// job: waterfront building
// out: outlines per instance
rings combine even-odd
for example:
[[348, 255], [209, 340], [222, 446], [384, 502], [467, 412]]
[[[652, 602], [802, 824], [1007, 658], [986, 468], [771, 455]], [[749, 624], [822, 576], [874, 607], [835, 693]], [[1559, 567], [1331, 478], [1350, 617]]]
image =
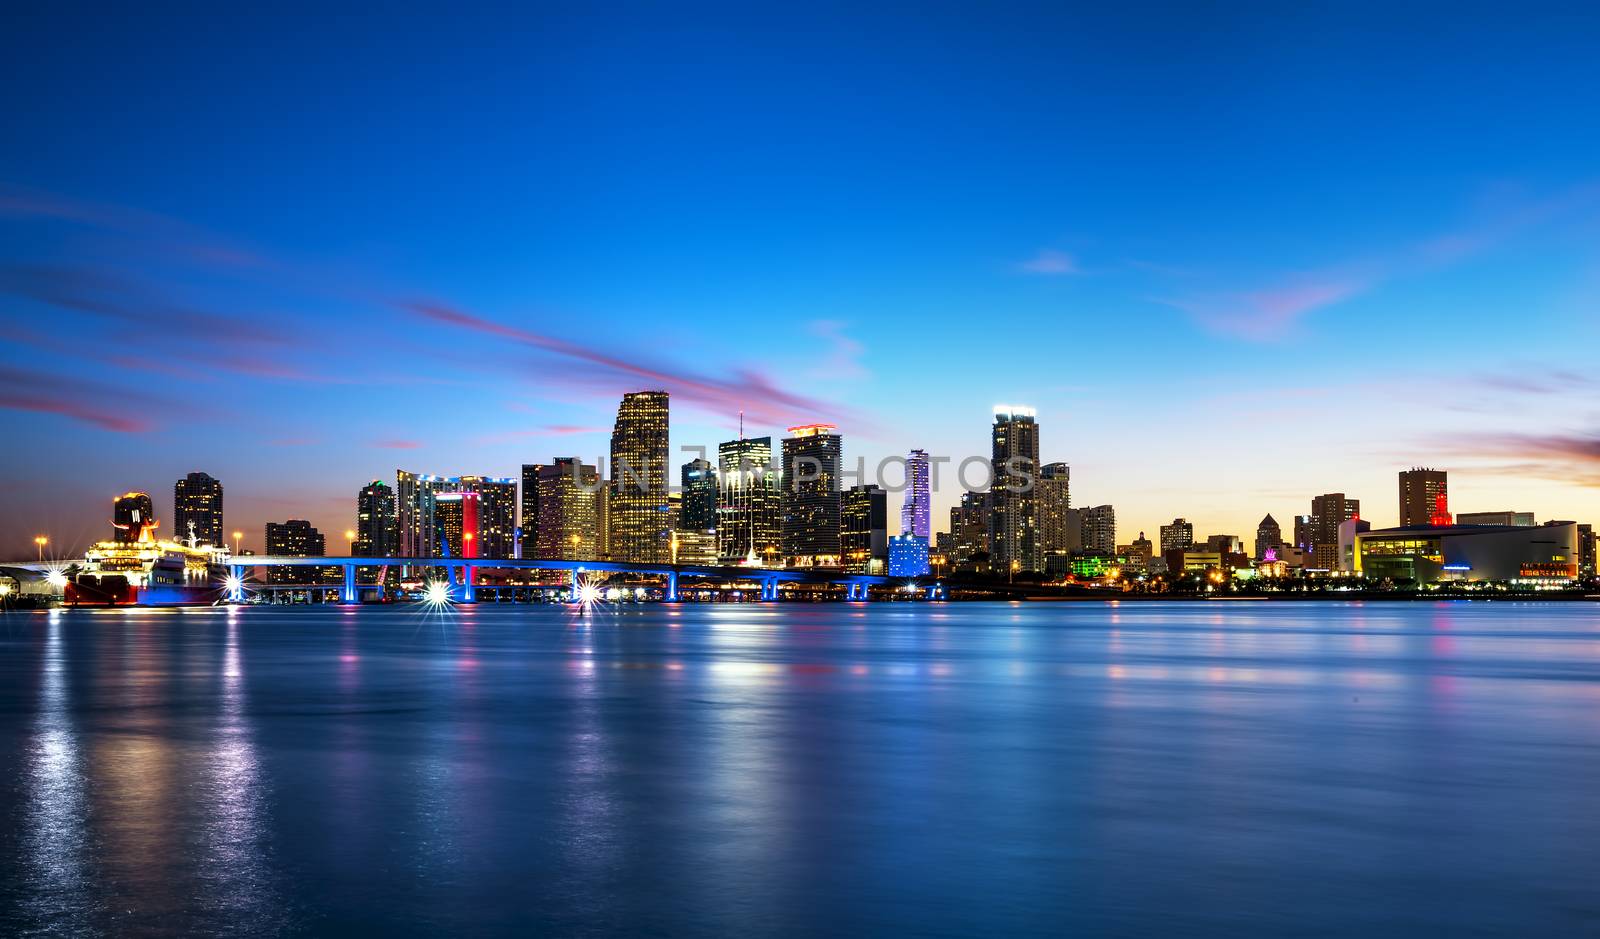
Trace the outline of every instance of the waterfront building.
[[133, 543], [138, 542], [143, 531], [157, 526], [152, 499], [146, 492], [132, 491], [115, 498], [113, 508], [113, 530], [112, 541], [120, 543]]
[[1254, 546], [1254, 559], [1259, 562], [1264, 559], [1268, 550], [1274, 549], [1283, 543], [1281, 527], [1269, 512], [1258, 525]]
[[1122, 567], [1123, 571], [1130, 574], [1144, 574], [1150, 572], [1151, 562], [1154, 558], [1154, 546], [1141, 530], [1138, 538], [1126, 545], [1120, 545], [1116, 553], [1124, 559]]
[[457, 491], [475, 493], [478, 498], [478, 527], [474, 541], [476, 557], [490, 559], [508, 559], [514, 556], [517, 504], [517, 483], [516, 479], [466, 475], [450, 479], [450, 487]]
[[363, 557], [390, 557], [399, 556], [398, 532], [394, 491], [382, 481], [375, 479], [361, 489], [358, 495], [356, 532], [357, 536], [352, 546], [352, 554]]
[[715, 466], [708, 460], [697, 458], [681, 466], [680, 476], [682, 500], [677, 528], [683, 531], [714, 531], [717, 525], [717, 482]]
[[1208, 536], [1205, 542], [1207, 550], [1227, 555], [1244, 553], [1243, 541], [1239, 536], [1224, 534]]
[[520, 479], [518, 537], [516, 549], [518, 558], [533, 558], [537, 555], [536, 542], [539, 513], [538, 502], [538, 482], [542, 464], [522, 464]]
[[928, 574], [930, 570], [929, 557], [929, 547], [927, 539], [912, 535], [901, 534], [889, 538], [888, 561], [888, 575], [892, 577], [920, 577]]
[[1457, 523], [1463, 525], [1514, 527], [1532, 527], [1537, 524], [1534, 512], [1503, 511], [1485, 512], [1461, 513], [1456, 518]]
[[664, 563], [669, 559], [671, 534], [668, 512], [669, 394], [664, 391], [641, 391], [624, 395], [619, 406], [611, 439], [611, 490], [607, 513], [610, 556], [615, 560], [642, 563]]
[[1312, 561], [1314, 569], [1327, 570], [1338, 570], [1340, 560], [1339, 537], [1339, 526], [1344, 522], [1360, 516], [1360, 500], [1347, 498], [1343, 493], [1331, 493], [1313, 497], [1311, 513]]
[[845, 570], [860, 573], [883, 573], [888, 557], [887, 507], [887, 492], [877, 485], [864, 484], [851, 487], [842, 494], [841, 511], [841, 559]]
[[[317, 557], [326, 556], [324, 535], [307, 520], [289, 519], [282, 523], [268, 522], [265, 526], [264, 550], [268, 556]], [[267, 568], [267, 579], [269, 584], [302, 584], [331, 583], [343, 576], [339, 568], [274, 566]]]
[[1579, 545], [1579, 575], [1586, 579], [1594, 579], [1597, 575], [1597, 547], [1600, 547], [1593, 525], [1585, 523], [1577, 526]]
[[481, 502], [477, 492], [468, 490], [454, 490], [437, 493], [435, 499], [435, 518], [437, 529], [437, 542], [440, 546], [439, 557], [458, 558], [477, 558], [480, 539]]
[[901, 516], [901, 533], [915, 535], [926, 540], [931, 537], [931, 512], [930, 463], [928, 454], [923, 449], [912, 449], [909, 454], [906, 463], [906, 487]]
[[1034, 409], [1017, 405], [997, 405], [994, 410], [992, 430], [989, 543], [992, 569], [1002, 571], [1030, 571], [1042, 569], [1038, 553], [1035, 485], [1039, 462], [1039, 432]]
[[775, 566], [781, 561], [782, 518], [778, 474], [772, 463], [772, 445], [770, 437], [736, 439], [719, 445], [718, 478], [718, 509], [717, 528], [720, 560], [724, 563]]
[[1297, 515], [1294, 519], [1294, 546], [1309, 556], [1313, 549], [1315, 531], [1312, 515]]
[[1353, 554], [1357, 571], [1369, 578], [1422, 583], [1495, 581], [1520, 586], [1556, 586], [1570, 583], [1579, 576], [1578, 524], [1562, 522], [1544, 526], [1482, 526], [1478, 525], [1416, 526], [1370, 531], [1356, 535]]
[[986, 568], [989, 554], [988, 533], [991, 513], [989, 492], [964, 490], [957, 505], [950, 509], [950, 529], [955, 547], [955, 556], [946, 559], [952, 566], [972, 568], [975, 564], [973, 558], [982, 557]]
[[843, 442], [834, 425], [819, 423], [789, 427], [790, 436], [782, 441], [782, 484], [781, 495], [783, 556], [791, 567], [838, 567], [840, 555], [840, 510], [839, 467]]
[[223, 488], [220, 481], [203, 472], [191, 472], [177, 482], [174, 487], [173, 540], [187, 545], [192, 535], [195, 544], [222, 547], [225, 543], [223, 512]]
[[1081, 517], [1072, 511], [1070, 495], [1070, 468], [1065, 462], [1053, 462], [1040, 467], [1037, 483], [1036, 504], [1038, 523], [1038, 543], [1044, 570], [1051, 575], [1065, 574], [1068, 569], [1067, 561], [1071, 554], [1082, 546]]
[[397, 524], [400, 556], [410, 558], [429, 558], [437, 556], [435, 511], [436, 477], [397, 470], [395, 487]]
[[1425, 525], [1443, 526], [1451, 524], [1448, 500], [1447, 471], [1428, 468], [1415, 467], [1398, 473], [1399, 493], [1399, 514], [1401, 527]]
[[1169, 524], [1161, 526], [1159, 530], [1160, 547], [1163, 556], [1176, 549], [1185, 549], [1191, 547], [1194, 543], [1194, 531], [1193, 524], [1181, 517], [1177, 517]]
[[1108, 504], [1098, 506], [1086, 507], [1080, 510], [1082, 551], [1110, 555], [1114, 555], [1116, 548], [1116, 524], [1114, 507]]
[[538, 517], [531, 537], [535, 557], [568, 560], [598, 560], [601, 555], [601, 503], [605, 490], [595, 466], [584, 464], [577, 457], [564, 457], [541, 466], [536, 476]]
[[1358, 568], [1355, 559], [1355, 541], [1358, 536], [1370, 531], [1372, 527], [1368, 521], [1358, 518], [1351, 518], [1340, 524], [1338, 541], [1339, 549], [1337, 570], [1344, 572], [1353, 572]]

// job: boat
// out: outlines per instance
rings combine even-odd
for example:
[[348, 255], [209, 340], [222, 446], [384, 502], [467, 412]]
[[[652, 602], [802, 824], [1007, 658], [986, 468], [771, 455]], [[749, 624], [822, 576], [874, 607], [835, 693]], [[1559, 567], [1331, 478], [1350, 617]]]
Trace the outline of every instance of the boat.
[[155, 538], [154, 531], [158, 524], [153, 519], [137, 524], [131, 540], [99, 541], [85, 553], [85, 563], [69, 577], [64, 589], [64, 605], [77, 607], [164, 606], [212, 605], [225, 597], [227, 549], [197, 544], [192, 532], [187, 544]]

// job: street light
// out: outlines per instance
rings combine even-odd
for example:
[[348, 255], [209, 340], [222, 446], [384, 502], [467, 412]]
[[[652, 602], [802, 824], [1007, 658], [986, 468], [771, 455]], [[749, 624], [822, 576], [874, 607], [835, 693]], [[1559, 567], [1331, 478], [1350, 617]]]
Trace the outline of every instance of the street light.
[[347, 542], [347, 556], [353, 556], [353, 542], [356, 537], [356, 531], [347, 529], [344, 533], [345, 538]]
[[1020, 566], [1020, 563], [1018, 559], [1012, 559], [1009, 566], [1008, 577], [1008, 584], [1014, 583], [1014, 576]]
[[48, 537], [44, 535], [39, 535], [34, 538], [34, 542], [36, 546], [38, 554], [38, 559], [42, 564], [43, 558], [43, 552], [44, 548], [48, 543]]
[[572, 547], [572, 555], [571, 560], [578, 560], [579, 548], [581, 541], [581, 536], [575, 533], [570, 536], [570, 540]]
[[234, 555], [238, 557], [240, 549], [240, 542], [242, 538], [242, 531], [232, 531], [232, 537], [234, 541]]

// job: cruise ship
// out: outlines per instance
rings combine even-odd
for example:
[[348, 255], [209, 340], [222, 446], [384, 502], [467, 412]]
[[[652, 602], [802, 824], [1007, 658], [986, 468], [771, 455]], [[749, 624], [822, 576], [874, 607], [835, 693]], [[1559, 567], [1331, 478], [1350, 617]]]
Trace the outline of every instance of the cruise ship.
[[85, 565], [69, 579], [64, 590], [64, 603], [69, 606], [160, 606], [211, 605], [224, 597], [227, 571], [223, 565], [228, 549], [196, 544], [192, 532], [188, 544], [157, 539], [153, 533], [159, 523], [154, 519], [136, 512], [129, 521], [116, 526], [128, 532], [129, 538], [98, 542], [85, 553]]

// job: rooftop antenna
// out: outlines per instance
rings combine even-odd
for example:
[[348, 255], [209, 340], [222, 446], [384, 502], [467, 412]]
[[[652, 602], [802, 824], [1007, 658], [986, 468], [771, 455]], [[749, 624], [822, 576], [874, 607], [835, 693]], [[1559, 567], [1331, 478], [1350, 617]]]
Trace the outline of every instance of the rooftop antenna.
[[739, 414], [739, 439], [742, 440], [745, 438], [744, 427], [744, 413], [743, 409], [740, 409]]

